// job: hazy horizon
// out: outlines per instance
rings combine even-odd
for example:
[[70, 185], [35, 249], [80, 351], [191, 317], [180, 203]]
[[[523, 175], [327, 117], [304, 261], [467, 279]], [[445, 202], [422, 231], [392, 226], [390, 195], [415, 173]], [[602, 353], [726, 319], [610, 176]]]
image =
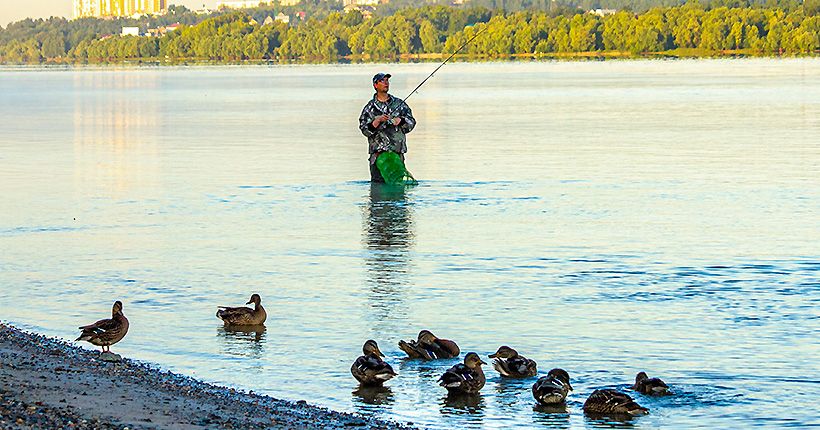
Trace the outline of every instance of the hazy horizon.
[[[5, 1], [0, 2], [0, 24], [3, 28], [7, 27], [9, 23], [15, 22], [27, 18], [47, 18], [53, 16], [72, 18], [73, 0], [29, 0], [24, 3]], [[207, 7], [214, 7], [216, 4], [216, 0], [169, 0], [168, 3], [173, 4], [183, 5], [190, 8], [200, 8], [203, 4]]]

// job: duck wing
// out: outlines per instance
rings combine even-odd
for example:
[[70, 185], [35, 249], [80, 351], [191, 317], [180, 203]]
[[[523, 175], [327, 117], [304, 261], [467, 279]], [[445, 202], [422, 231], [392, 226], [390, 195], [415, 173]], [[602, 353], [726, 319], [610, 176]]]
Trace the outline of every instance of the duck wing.
[[419, 358], [423, 359], [428, 360], [435, 358], [434, 356], [431, 356], [430, 352], [417, 342], [413, 340], [406, 342], [402, 340], [398, 344], [399, 348], [407, 354], [409, 358]]
[[661, 395], [669, 393], [669, 386], [663, 381], [659, 378], [649, 378], [641, 381], [636, 384], [633, 389], [641, 393], [649, 395]]
[[585, 412], [604, 414], [617, 414], [640, 415], [646, 414], [649, 410], [639, 405], [628, 395], [612, 389], [600, 389], [594, 391], [585, 402], [583, 408]]
[[379, 385], [397, 375], [389, 364], [378, 358], [370, 356], [360, 356], [351, 367], [351, 372], [356, 379], [361, 383], [367, 385]]
[[83, 334], [89, 333], [90, 334], [97, 333], [101, 333], [107, 331], [116, 329], [119, 324], [115, 319], [111, 318], [112, 319], [103, 319], [91, 324], [79, 327], [83, 332]]
[[563, 403], [565, 400], [569, 390], [565, 384], [559, 380], [545, 375], [537, 380], [532, 387], [532, 393], [534, 398], [539, 402], [546, 405]]
[[245, 307], [220, 307], [215, 315], [225, 322], [231, 324], [237, 324], [251, 320], [254, 313], [253, 309]]

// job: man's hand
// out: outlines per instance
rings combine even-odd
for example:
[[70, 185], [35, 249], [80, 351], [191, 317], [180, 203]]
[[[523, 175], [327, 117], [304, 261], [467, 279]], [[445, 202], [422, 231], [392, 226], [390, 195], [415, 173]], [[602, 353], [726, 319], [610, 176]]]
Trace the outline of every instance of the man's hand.
[[372, 124], [373, 128], [378, 128], [381, 124], [382, 122], [387, 121], [389, 120], [389, 116], [386, 114], [382, 114], [384, 115], [378, 116], [373, 120]]
[[396, 117], [392, 119], [392, 122], [394, 126], [398, 126], [401, 122], [401, 118], [400, 117]]

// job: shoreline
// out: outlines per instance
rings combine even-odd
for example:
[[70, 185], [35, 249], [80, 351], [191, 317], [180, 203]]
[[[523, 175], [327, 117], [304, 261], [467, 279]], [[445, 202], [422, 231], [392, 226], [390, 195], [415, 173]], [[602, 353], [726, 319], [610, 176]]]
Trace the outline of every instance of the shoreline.
[[[154, 57], [86, 60], [65, 58], [30, 62], [8, 62], [0, 59], [0, 66], [10, 67], [17, 66], [115, 66], [131, 65], [162, 66], [241, 66], [254, 65], [267, 66], [292, 65], [383, 64], [424, 63], [438, 63], [449, 56], [444, 53], [432, 53], [430, 54], [401, 54], [397, 57], [376, 59], [365, 56], [345, 56], [334, 59], [312, 59], [308, 58], [294, 59], [227, 60], [190, 57], [182, 58], [166, 58]], [[809, 53], [767, 53], [744, 49], [713, 51], [691, 48], [678, 48], [673, 50], [638, 53], [622, 51], [599, 51], [531, 53], [492, 56], [468, 54], [458, 54], [453, 57], [454, 62], [471, 63], [561, 61], [644, 60], [669, 59], [701, 59], [766, 58], [778, 59], [785, 58], [820, 58], [820, 51]]]
[[120, 362], [110, 363], [100, 360], [98, 351], [87, 350], [59, 339], [25, 331], [5, 322], [0, 322], [0, 429], [41, 429], [64, 428], [89, 429], [221, 429], [314, 428], [331, 429], [352, 428], [384, 429], [388, 428], [409, 429], [407, 425], [314, 406], [302, 400], [293, 402], [213, 384], [160, 369], [157, 365], [124, 358]]

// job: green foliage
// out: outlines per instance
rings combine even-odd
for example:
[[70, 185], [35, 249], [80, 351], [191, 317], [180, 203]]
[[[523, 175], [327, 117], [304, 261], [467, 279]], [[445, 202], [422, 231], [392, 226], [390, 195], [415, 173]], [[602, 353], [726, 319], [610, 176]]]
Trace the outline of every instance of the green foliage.
[[[791, 9], [768, 7], [736, 7], [741, 1], [726, 1], [728, 6], [706, 7], [698, 3], [652, 9], [640, 14], [624, 11], [602, 16], [574, 11], [570, 13], [539, 12], [535, 10], [504, 13], [480, 7], [459, 8], [437, 5], [395, 11], [392, 15], [366, 19], [357, 11], [346, 13], [326, 8], [307, 20], [261, 25], [276, 7], [262, 7], [248, 11], [220, 12], [196, 21], [193, 14], [182, 7], [172, 9], [166, 16], [152, 21], [80, 19], [71, 21], [59, 18], [20, 21], [0, 30], [0, 61], [14, 63], [34, 63], [44, 61], [113, 61], [130, 59], [205, 59], [214, 61], [289, 60], [333, 62], [350, 55], [377, 60], [395, 60], [404, 55], [453, 53], [480, 30], [482, 35], [463, 48], [462, 54], [493, 58], [515, 55], [608, 51], [654, 53], [680, 48], [714, 52], [737, 50], [772, 54], [789, 53], [816, 53], [820, 47], [820, 17], [810, 3]], [[122, 26], [138, 25], [145, 29], [171, 19], [168, 14], [192, 22], [162, 37], [119, 36]]]

